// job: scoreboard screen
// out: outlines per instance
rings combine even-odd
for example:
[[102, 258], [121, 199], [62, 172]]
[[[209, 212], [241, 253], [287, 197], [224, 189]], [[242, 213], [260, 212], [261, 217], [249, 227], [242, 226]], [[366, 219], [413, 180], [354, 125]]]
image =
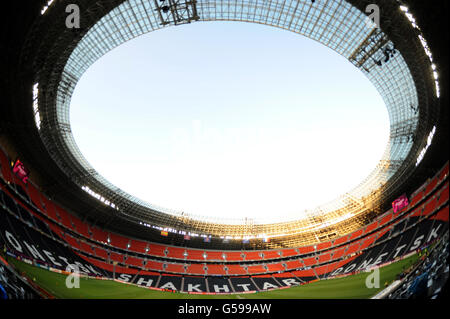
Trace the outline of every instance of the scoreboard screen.
[[406, 195], [402, 195], [402, 196], [395, 200], [392, 204], [393, 209], [394, 213], [395, 213], [401, 210], [409, 205], [409, 203], [408, 199]]
[[17, 159], [14, 164], [13, 167], [13, 173], [26, 184], [27, 184], [28, 179], [29, 175], [29, 171], [25, 168], [24, 164], [18, 159]]

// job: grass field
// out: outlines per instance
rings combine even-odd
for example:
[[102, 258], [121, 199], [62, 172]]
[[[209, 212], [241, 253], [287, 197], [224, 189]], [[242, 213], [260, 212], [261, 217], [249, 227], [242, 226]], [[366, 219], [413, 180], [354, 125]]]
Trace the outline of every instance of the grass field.
[[365, 299], [373, 296], [383, 289], [386, 282], [391, 283], [402, 270], [416, 263], [419, 257], [415, 254], [405, 259], [384, 267], [380, 268], [380, 289], [370, 289], [366, 287], [365, 282], [369, 273], [362, 273], [348, 277], [319, 281], [304, 285], [290, 288], [252, 294], [218, 295], [196, 295], [180, 293], [162, 292], [121, 283], [113, 281], [81, 278], [79, 289], [68, 289], [65, 284], [66, 275], [56, 273], [24, 263], [13, 258], [7, 258], [10, 263], [45, 290], [57, 298], [68, 299], [267, 299]]

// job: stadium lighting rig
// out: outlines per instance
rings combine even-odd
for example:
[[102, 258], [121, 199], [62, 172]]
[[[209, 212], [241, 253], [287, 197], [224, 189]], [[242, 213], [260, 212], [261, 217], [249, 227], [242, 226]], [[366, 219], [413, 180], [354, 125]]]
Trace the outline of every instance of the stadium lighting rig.
[[39, 83], [35, 83], [33, 87], [33, 109], [35, 121], [36, 126], [39, 131], [41, 127], [41, 120], [39, 110], [39, 102], [38, 98], [39, 94]]
[[418, 36], [427, 56], [429, 57], [432, 77], [434, 78], [435, 83], [436, 97], [439, 98], [440, 96], [440, 91], [439, 76], [437, 71], [437, 67], [434, 62], [432, 53], [430, 49], [427, 41], [423, 35], [420, 28], [417, 24], [415, 18], [412, 13], [409, 12], [409, 8], [408, 7], [404, 5], [400, 5], [400, 9], [405, 15], [409, 21], [410, 21], [413, 28], [417, 30]]
[[110, 201], [106, 199], [101, 195], [97, 193], [92, 190], [87, 186], [83, 186], [80, 188], [93, 197], [97, 199], [106, 205], [107, 205], [114, 209], [119, 210], [119, 208], [117, 205]]
[[47, 4], [45, 5], [41, 11], [41, 15], [44, 15], [49, 8], [53, 3], [56, 0], [49, 0]]
[[191, 21], [198, 21], [200, 18], [197, 12], [196, 0], [187, 1], [177, 0], [159, 0], [160, 4], [159, 5], [157, 0], [154, 0], [155, 5], [161, 21], [161, 25], [167, 25], [171, 24], [178, 25], [182, 24], [191, 23]]
[[421, 162], [425, 156], [426, 153], [431, 145], [433, 138], [436, 132], [436, 126], [434, 126], [427, 139], [427, 143], [420, 153], [418, 158], [417, 159], [416, 166], [418, 166]]

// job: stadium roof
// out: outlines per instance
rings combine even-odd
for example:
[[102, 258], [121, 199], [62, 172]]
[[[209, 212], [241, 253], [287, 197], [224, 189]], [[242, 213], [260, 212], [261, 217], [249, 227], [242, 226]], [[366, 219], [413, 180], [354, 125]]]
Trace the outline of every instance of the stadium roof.
[[[292, 235], [334, 218], [338, 222], [347, 217], [381, 211], [389, 201], [407, 190], [426, 164], [427, 158], [422, 156], [424, 148], [431, 153], [433, 147], [428, 147], [431, 131], [434, 137], [433, 144], [439, 144], [446, 136], [447, 116], [441, 105], [446, 96], [439, 70], [442, 63], [438, 64], [415, 11], [396, 1], [276, 1], [255, 3], [244, 1], [180, 2], [166, 13], [158, 2], [134, 0], [83, 1], [52, 1], [47, 8], [44, 1], [34, 7], [9, 41], [12, 45], [7, 57], [14, 62], [8, 71], [11, 81], [8, 85], [11, 89], [5, 114], [10, 121], [4, 125], [12, 149], [22, 156], [32, 170], [34, 178], [48, 194], [101, 224], [121, 223], [123, 231], [140, 229], [137, 225], [142, 221], [160, 227], [181, 227], [193, 231], [203, 231], [218, 235], [226, 233], [286, 235], [286, 229], [292, 228]], [[77, 81], [89, 66], [112, 48], [139, 35], [165, 27], [189, 22], [218, 20], [245, 21], [275, 26], [298, 33], [323, 43], [345, 57], [364, 72], [383, 97], [389, 112], [391, 128], [391, 138], [383, 159], [370, 176], [355, 189], [344, 196], [319, 208], [308, 220], [258, 226], [253, 222], [243, 221], [238, 228], [231, 224], [220, 226], [220, 221], [184, 215], [155, 207], [139, 200], [115, 187], [95, 172], [84, 159], [73, 140], [68, 119], [70, 98]], [[63, 28], [67, 16], [64, 7], [75, 2], [81, 10], [82, 23], [80, 29]], [[381, 29], [367, 26], [365, 10], [372, 3], [379, 5], [381, 17]]]

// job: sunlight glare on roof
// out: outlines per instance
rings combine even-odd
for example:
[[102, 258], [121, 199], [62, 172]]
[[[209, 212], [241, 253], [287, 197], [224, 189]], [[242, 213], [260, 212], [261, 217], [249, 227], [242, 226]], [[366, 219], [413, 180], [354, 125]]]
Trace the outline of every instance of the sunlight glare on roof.
[[334, 199], [355, 187], [375, 168], [382, 156], [389, 138], [389, 116], [383, 100], [369, 80], [346, 59], [319, 43], [283, 30], [254, 24], [215, 22], [195, 24], [161, 30], [130, 41], [111, 51], [91, 66], [79, 81], [72, 98], [70, 113], [72, 130], [78, 146], [91, 165], [110, 182], [127, 192], [152, 204], [197, 215], [239, 218], [244, 216], [252, 218], [264, 217], [275, 220], [281, 215], [301, 216], [307, 210]]

